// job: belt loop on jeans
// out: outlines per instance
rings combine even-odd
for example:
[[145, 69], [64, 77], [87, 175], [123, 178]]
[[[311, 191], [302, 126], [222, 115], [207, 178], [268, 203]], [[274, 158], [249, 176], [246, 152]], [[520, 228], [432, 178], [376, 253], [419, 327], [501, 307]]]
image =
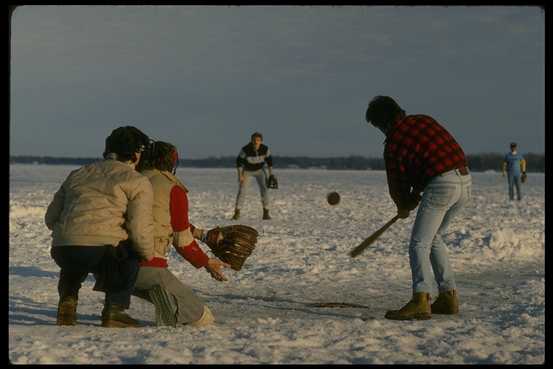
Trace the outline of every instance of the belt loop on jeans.
[[438, 176], [444, 176], [451, 172], [453, 172], [460, 176], [465, 176], [469, 174], [469, 172], [468, 167], [464, 166], [466, 167], [456, 168], [451, 170], [443, 173], [438, 174]]
[[456, 171], [460, 174], [458, 175], [464, 176], [469, 174], [469, 170], [468, 167], [464, 166], [465, 167], [457, 168]]

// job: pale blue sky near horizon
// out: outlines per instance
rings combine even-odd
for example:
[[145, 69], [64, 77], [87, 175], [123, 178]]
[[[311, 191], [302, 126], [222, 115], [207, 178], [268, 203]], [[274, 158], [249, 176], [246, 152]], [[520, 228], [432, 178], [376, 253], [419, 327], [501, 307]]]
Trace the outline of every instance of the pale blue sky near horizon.
[[367, 103], [374, 95], [392, 95], [408, 113], [432, 115], [452, 133], [467, 154], [486, 152], [507, 152], [510, 141], [517, 141], [521, 152], [544, 153], [545, 149], [545, 13], [540, 7], [520, 6], [104, 6], [31, 6], [16, 7], [11, 19], [10, 130], [10, 155], [37, 155], [87, 157], [101, 157], [106, 136], [119, 125], [135, 125], [153, 138], [175, 143], [183, 158], [236, 155], [254, 131], [261, 131], [275, 156], [382, 156], [384, 135], [363, 120]]

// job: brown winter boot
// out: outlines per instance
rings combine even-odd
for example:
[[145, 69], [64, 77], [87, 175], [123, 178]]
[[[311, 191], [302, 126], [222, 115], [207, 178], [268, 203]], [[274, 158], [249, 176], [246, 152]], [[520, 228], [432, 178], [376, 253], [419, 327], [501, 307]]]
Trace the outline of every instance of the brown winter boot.
[[232, 218], [232, 220], [238, 220], [240, 216], [240, 209], [235, 209], [235, 212]]
[[269, 210], [264, 208], [263, 211], [263, 218], [264, 220], [268, 220], [272, 219], [269, 214]]
[[457, 291], [456, 289], [452, 289], [444, 292], [440, 292], [438, 297], [435, 302], [431, 306], [431, 312], [434, 314], [458, 314], [459, 310], [459, 301]]
[[134, 319], [124, 312], [124, 308], [122, 306], [115, 304], [105, 306], [102, 312], [102, 327], [113, 327], [120, 328], [133, 327], [137, 328], [142, 326], [138, 321]]
[[76, 323], [77, 298], [73, 296], [66, 296], [68, 297], [61, 298], [58, 304], [57, 317], [56, 325], [75, 325]]
[[385, 318], [393, 320], [422, 320], [431, 319], [430, 294], [423, 292], [414, 293], [412, 299], [403, 307], [399, 310], [395, 310], [387, 311]]

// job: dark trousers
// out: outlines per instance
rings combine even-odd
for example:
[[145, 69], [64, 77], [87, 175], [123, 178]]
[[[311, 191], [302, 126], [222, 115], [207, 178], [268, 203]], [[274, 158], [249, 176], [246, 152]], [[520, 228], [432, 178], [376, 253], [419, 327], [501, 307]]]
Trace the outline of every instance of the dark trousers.
[[[97, 283], [94, 289], [106, 292], [105, 305], [118, 304], [127, 309], [130, 304], [130, 297], [133, 292], [139, 269], [138, 258], [128, 244], [122, 244], [116, 247], [110, 245], [100, 246], [60, 246], [52, 247], [51, 254], [57, 265], [61, 268], [58, 290], [61, 299], [70, 296], [77, 298], [82, 284], [87, 277], [89, 273], [94, 273]], [[98, 288], [98, 282], [102, 282], [100, 288]]]

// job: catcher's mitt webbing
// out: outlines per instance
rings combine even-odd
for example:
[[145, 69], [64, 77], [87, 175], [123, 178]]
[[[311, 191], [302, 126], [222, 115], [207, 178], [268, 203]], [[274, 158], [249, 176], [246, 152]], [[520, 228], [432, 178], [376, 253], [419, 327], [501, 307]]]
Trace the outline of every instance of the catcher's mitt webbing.
[[167, 293], [167, 291], [158, 285], [157, 285], [148, 290], [149, 296], [151, 300], [155, 307], [156, 326], [176, 326], [177, 321], [176, 318], [176, 314], [177, 306], [173, 296]]
[[218, 229], [224, 237], [217, 245], [208, 244], [216, 257], [230, 265], [232, 269], [239, 271], [242, 267], [245, 261], [251, 254], [255, 248], [257, 240], [258, 233], [254, 228], [244, 225], [228, 225], [230, 226], [220, 227]]

